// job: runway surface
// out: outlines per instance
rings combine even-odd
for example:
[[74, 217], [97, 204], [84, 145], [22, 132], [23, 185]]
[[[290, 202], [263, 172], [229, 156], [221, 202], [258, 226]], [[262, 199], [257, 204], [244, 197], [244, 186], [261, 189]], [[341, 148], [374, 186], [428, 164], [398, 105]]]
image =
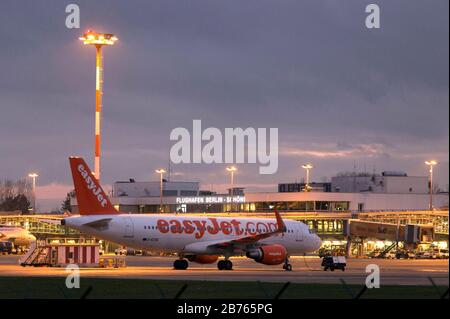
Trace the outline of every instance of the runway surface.
[[[173, 270], [172, 265], [174, 257], [127, 256], [127, 268], [81, 268], [81, 277], [150, 279], [233, 281], [293, 282], [298, 283], [340, 283], [343, 278], [347, 284], [364, 284], [367, 275], [366, 266], [370, 264], [378, 264], [380, 271], [380, 281], [382, 285], [431, 285], [430, 276], [436, 284], [448, 286], [449, 280], [449, 265], [448, 260], [398, 260], [376, 259], [347, 259], [347, 271], [335, 270], [334, 272], [322, 270], [320, 266], [321, 259], [314, 257], [299, 257], [290, 259], [294, 270], [290, 272], [282, 270], [281, 266], [268, 266], [260, 264], [246, 258], [232, 258], [233, 264], [233, 271], [219, 271], [215, 263], [206, 265], [191, 263], [187, 270]], [[43, 276], [66, 277], [67, 273], [64, 268], [35, 267], [24, 267], [18, 266], [18, 256], [0, 256], [0, 276]]]

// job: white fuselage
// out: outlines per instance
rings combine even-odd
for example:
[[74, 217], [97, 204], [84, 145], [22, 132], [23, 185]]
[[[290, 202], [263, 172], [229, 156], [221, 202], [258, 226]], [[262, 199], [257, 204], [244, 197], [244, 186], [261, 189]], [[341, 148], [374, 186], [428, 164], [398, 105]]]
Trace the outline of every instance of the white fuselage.
[[36, 240], [36, 238], [25, 229], [24, 229], [20, 227], [8, 226], [0, 225], [0, 241], [9, 241], [13, 243], [16, 247], [28, 246], [31, 242]]
[[[180, 253], [185, 254], [221, 254], [224, 250], [207, 247], [212, 243], [229, 242], [242, 237], [269, 232], [277, 229], [276, 219], [217, 217], [208, 217], [188, 215], [175, 215], [113, 214], [115, 215], [85, 215], [72, 217], [64, 219], [63, 225], [77, 229], [86, 234], [137, 249]], [[320, 238], [315, 234], [311, 233], [303, 222], [285, 220], [285, 224], [287, 229], [285, 233], [280, 233], [253, 243], [236, 245], [229, 254], [236, 255], [244, 253], [247, 248], [262, 245], [279, 244], [284, 246], [289, 255], [301, 254], [317, 250], [321, 244]]]

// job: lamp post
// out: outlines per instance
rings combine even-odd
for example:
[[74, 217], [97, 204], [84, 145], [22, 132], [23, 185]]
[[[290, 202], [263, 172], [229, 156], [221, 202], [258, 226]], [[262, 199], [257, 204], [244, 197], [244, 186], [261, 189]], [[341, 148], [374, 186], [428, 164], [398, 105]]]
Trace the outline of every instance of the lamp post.
[[[230, 179], [231, 177], [230, 184], [230, 191], [232, 198], [234, 195], [234, 174], [237, 170], [238, 169], [234, 166], [231, 166], [226, 168], [227, 171], [230, 172]], [[231, 203], [231, 210], [233, 210], [233, 203]]]
[[226, 170], [229, 171], [231, 175], [230, 176], [231, 178], [230, 185], [231, 194], [233, 197], [234, 193], [234, 172], [238, 171], [236, 170], [238, 169], [234, 166], [230, 166], [232, 167], [227, 167]]
[[432, 194], [433, 192], [433, 166], [437, 164], [437, 161], [433, 160], [429, 160], [431, 161], [425, 161], [425, 163], [428, 167], [429, 165], [429, 196], [430, 194], [429, 201], [429, 207], [430, 211], [433, 210]]
[[313, 165], [309, 163], [305, 164], [304, 165], [303, 163], [302, 168], [306, 169], [306, 180], [305, 191], [309, 191], [309, 181], [310, 169], [314, 168], [313, 167]]
[[32, 177], [32, 203], [33, 213], [35, 212], [36, 208], [35, 209], [36, 201], [36, 179], [39, 175], [36, 173], [29, 173], [28, 175], [31, 179]]
[[89, 30], [79, 39], [86, 45], [93, 45], [96, 49], [96, 97], [95, 120], [95, 134], [94, 165], [94, 176], [100, 183], [100, 164], [101, 142], [101, 119], [102, 105], [103, 83], [103, 66], [102, 47], [106, 45], [112, 45], [119, 39], [112, 34], [99, 33]]
[[167, 172], [163, 169], [158, 169], [154, 171], [159, 174], [160, 174], [160, 209], [159, 207], [160, 213], [162, 213], [163, 199], [163, 174]]

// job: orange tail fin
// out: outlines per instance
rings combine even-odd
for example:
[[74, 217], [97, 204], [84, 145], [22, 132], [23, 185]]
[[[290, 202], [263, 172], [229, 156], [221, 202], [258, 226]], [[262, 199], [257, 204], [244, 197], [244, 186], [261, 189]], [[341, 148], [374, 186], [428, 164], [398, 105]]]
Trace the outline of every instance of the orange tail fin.
[[90, 215], [113, 214], [118, 214], [118, 211], [114, 208], [103, 189], [99, 184], [97, 180], [92, 174], [90, 169], [85, 162], [83, 158], [75, 157], [70, 157], [69, 159], [75, 191], [80, 215]]

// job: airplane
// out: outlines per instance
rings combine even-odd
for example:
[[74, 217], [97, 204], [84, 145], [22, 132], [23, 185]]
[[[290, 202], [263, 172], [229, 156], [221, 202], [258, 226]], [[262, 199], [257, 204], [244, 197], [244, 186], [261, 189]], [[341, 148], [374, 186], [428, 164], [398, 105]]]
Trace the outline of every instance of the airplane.
[[83, 159], [79, 157], [70, 157], [69, 161], [78, 205], [79, 215], [65, 218], [61, 220], [61, 224], [78, 230], [89, 235], [135, 249], [175, 253], [179, 256], [173, 263], [173, 269], [183, 270], [188, 268], [188, 261], [203, 264], [215, 263], [223, 255], [225, 260], [219, 260], [217, 266], [219, 270], [232, 270], [233, 266], [230, 257], [243, 255], [259, 263], [266, 265], [283, 265], [283, 270], [292, 271], [292, 266], [289, 261], [289, 256], [312, 252], [320, 248], [321, 240], [317, 235], [311, 232], [306, 224], [296, 221], [284, 221], [276, 210], [275, 219], [265, 218], [211, 217], [202, 216], [166, 214], [125, 214], [117, 211]]
[[5, 225], [0, 225], [0, 241], [7, 241], [12, 242], [15, 247], [20, 247], [29, 246], [31, 242], [36, 240], [35, 236], [34, 236], [25, 229], [21, 227]]

